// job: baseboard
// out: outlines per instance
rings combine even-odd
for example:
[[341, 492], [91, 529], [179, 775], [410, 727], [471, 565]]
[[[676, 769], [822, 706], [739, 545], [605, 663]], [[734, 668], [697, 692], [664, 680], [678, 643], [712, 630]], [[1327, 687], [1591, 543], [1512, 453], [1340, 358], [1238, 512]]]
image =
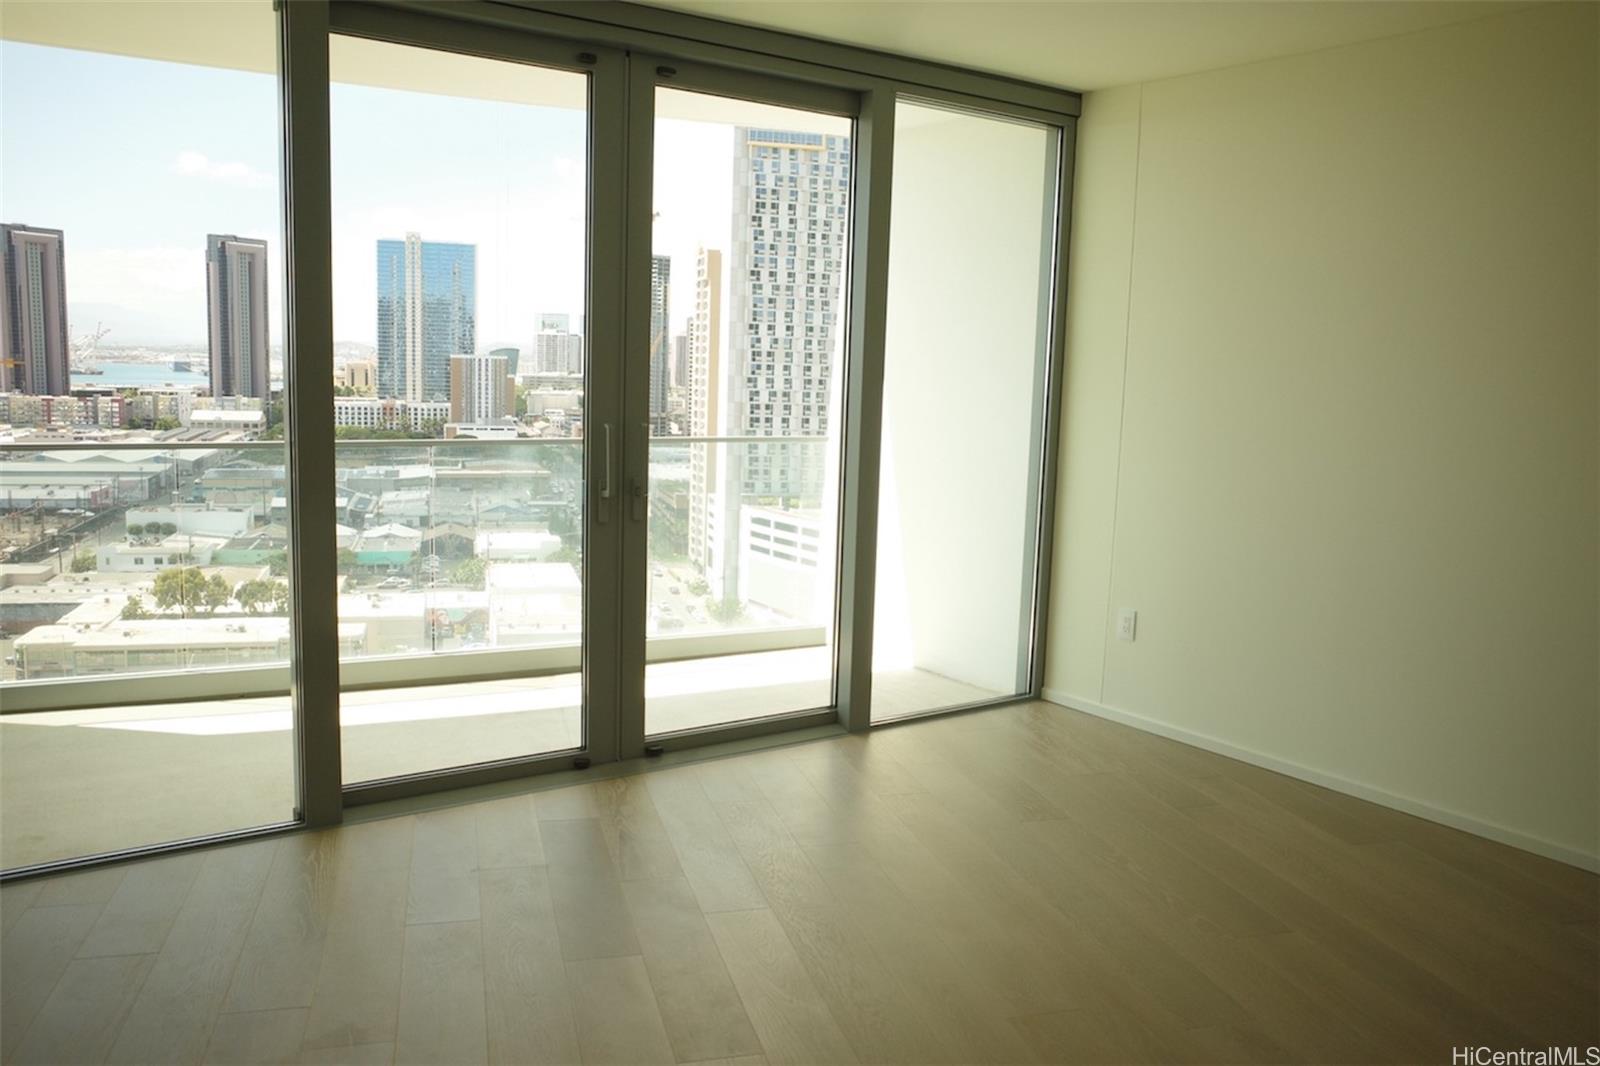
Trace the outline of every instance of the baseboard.
[[1299, 764], [1138, 714], [1110, 707], [1046, 687], [1041, 694], [1047, 701], [1177, 741], [1390, 808], [1589, 871], [1600, 873], [1600, 855], [1592, 854], [1539, 838], [1501, 825]]

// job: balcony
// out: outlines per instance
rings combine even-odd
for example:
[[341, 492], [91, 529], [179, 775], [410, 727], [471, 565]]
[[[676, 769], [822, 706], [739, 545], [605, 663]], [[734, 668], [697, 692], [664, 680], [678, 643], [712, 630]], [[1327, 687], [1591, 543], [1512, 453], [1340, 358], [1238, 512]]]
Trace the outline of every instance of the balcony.
[[[6, 664], [0, 683], [0, 869], [292, 820], [295, 803], [288, 663], [287, 526], [282, 443], [255, 441], [203, 446], [166, 444], [9, 448], [1, 453], [0, 629]], [[497, 441], [343, 441], [337, 446], [339, 591], [344, 779], [348, 784], [581, 747], [581, 440]], [[733, 447], [662, 441], [654, 451], [646, 691], [649, 732], [660, 735], [832, 705], [832, 541], [818, 532], [810, 569], [799, 563], [806, 528], [824, 531], [832, 519], [768, 496], [745, 502], [739, 537], [724, 529], [725, 547], [766, 548], [771, 593], [736, 596], [738, 559], [707, 582], [703, 565], [688, 558], [689, 522], [671, 511], [695, 498], [693, 469], [736, 469]], [[908, 667], [874, 678], [879, 717], [1002, 695]], [[763, 445], [762, 470], [800, 469], [826, 479], [818, 444]], [[774, 576], [815, 572], [811, 585], [771, 583]], [[32, 485], [54, 487], [53, 497], [18, 491]]]

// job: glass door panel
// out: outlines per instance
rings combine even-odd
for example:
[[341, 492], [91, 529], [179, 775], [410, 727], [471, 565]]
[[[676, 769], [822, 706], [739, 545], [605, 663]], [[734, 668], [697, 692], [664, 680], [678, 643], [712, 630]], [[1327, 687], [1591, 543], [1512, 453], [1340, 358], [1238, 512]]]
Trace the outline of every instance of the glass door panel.
[[347, 36], [330, 40], [335, 400], [343, 750], [345, 784], [575, 749], [584, 745], [582, 685], [587, 234], [590, 74]]
[[649, 336], [649, 499], [646, 633], [645, 732], [655, 736], [826, 707], [834, 704], [834, 636], [841, 410], [853, 122], [850, 118], [679, 89], [657, 88], [654, 135], [654, 223]]

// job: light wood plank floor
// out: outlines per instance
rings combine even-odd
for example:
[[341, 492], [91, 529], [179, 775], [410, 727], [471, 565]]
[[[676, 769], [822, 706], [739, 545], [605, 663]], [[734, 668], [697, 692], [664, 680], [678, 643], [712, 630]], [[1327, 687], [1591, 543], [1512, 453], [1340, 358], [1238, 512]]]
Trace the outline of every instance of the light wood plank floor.
[[0, 1055], [9, 1062], [601, 1063], [1008, 1062], [1448, 1062], [1453, 1046], [1513, 1048], [1600, 1044], [1600, 886], [1593, 875], [1050, 704], [1029, 704], [609, 778], [467, 802], [439, 796], [423, 811], [0, 887]]

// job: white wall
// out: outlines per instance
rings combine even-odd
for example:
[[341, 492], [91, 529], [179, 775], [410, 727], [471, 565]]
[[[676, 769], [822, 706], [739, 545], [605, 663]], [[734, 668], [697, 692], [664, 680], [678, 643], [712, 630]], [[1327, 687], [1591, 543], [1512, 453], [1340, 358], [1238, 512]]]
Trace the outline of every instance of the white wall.
[[1017, 691], [1030, 567], [1027, 558], [1032, 422], [1036, 406], [1042, 319], [1041, 258], [1049, 230], [1047, 206], [1052, 195], [1050, 137], [1042, 128], [901, 104], [897, 123], [887, 310], [885, 391], [873, 666], [880, 671], [914, 666], [1005, 695]]
[[[1068, 371], [1047, 695], [1091, 709], [1142, 717], [1159, 730], [1204, 740], [1573, 861], [1594, 863], [1600, 852], [1600, 142], [1600, 6], [1552, 5], [1380, 41], [1088, 95], [1079, 132]], [[1118, 608], [1139, 610], [1138, 640], [1107, 639]]]

